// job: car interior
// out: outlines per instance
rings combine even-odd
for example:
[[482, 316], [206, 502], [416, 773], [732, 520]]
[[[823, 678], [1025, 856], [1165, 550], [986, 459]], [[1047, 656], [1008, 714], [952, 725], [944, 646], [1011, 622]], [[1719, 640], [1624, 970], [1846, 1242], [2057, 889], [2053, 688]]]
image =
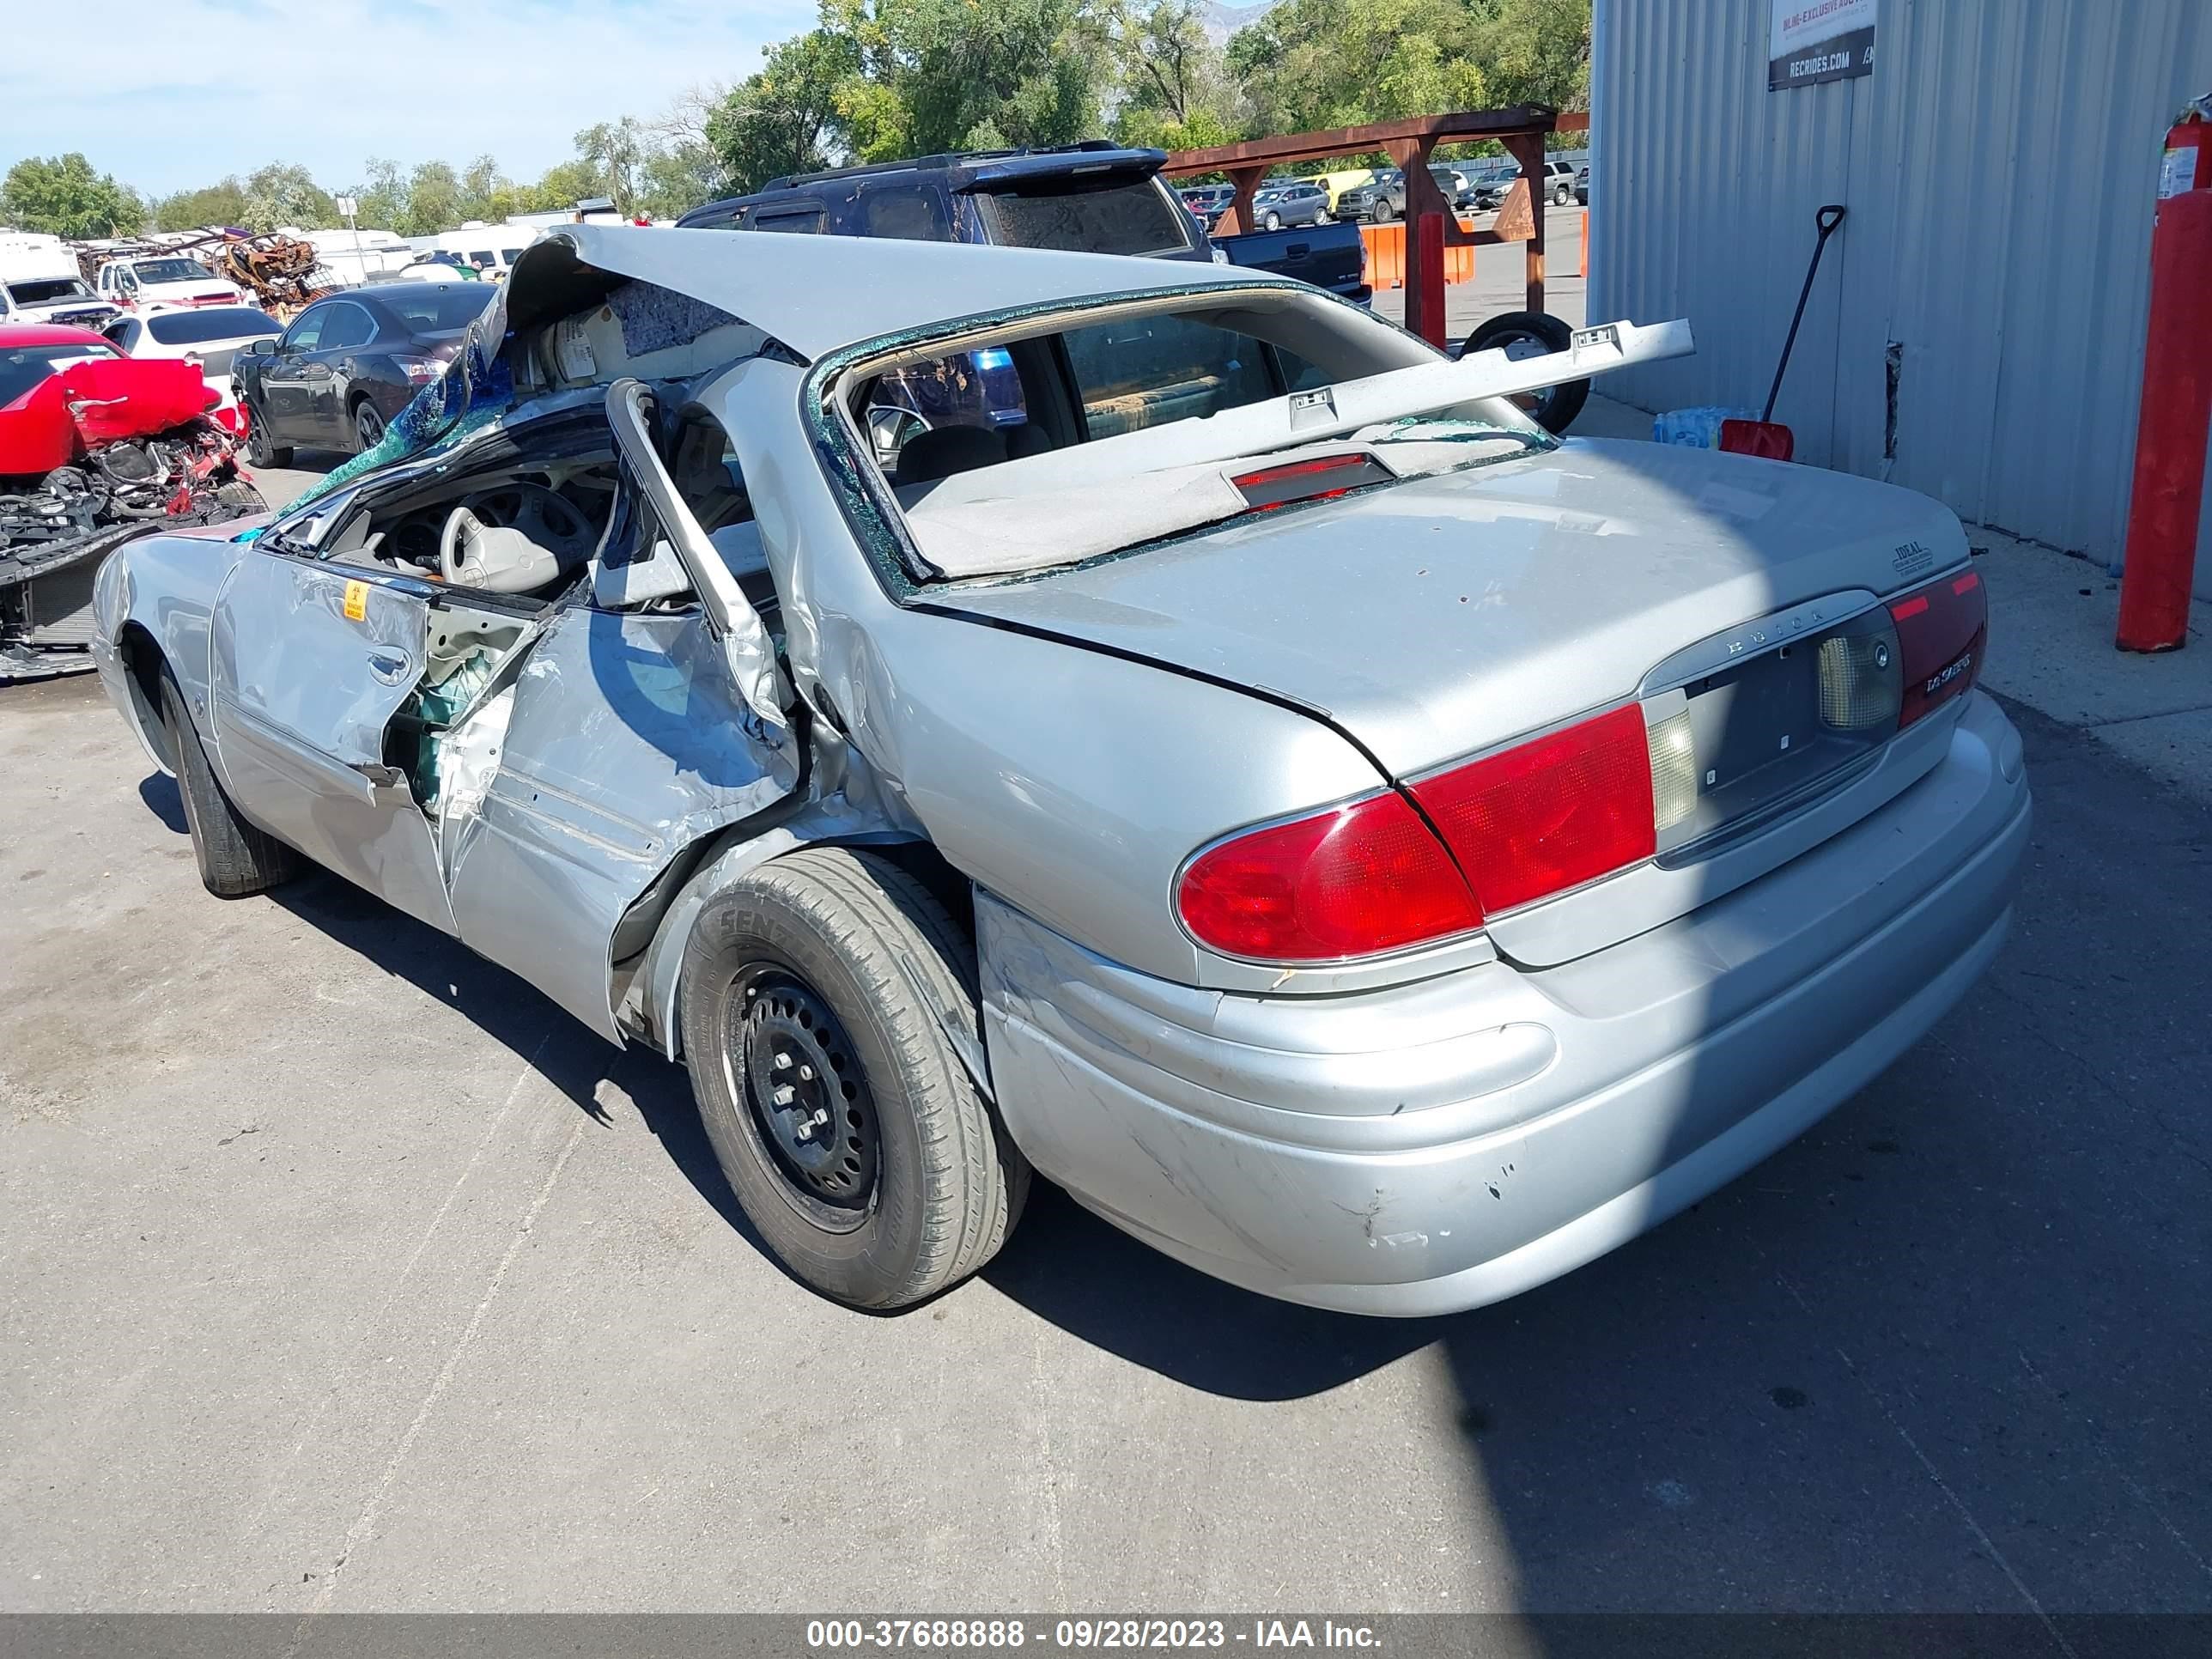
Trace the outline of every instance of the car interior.
[[[839, 388], [858, 432], [863, 432], [932, 580], [1013, 573], [1080, 559], [1249, 510], [1288, 504], [1272, 484], [1261, 503], [1219, 462], [1187, 477], [1211, 438], [1210, 416], [1438, 361], [1431, 348], [1334, 301], [1288, 290], [1136, 300], [1102, 310], [1078, 326], [1016, 325], [981, 331], [959, 350], [892, 353], [850, 369]], [[1549, 441], [1507, 404], [1488, 400], [1328, 447], [1373, 464], [1315, 480], [1312, 496], [1478, 463]], [[1151, 435], [1134, 471], [1094, 489], [1093, 468], [1077, 460], [1091, 445]], [[1188, 453], [1164, 428], [1189, 433]]]

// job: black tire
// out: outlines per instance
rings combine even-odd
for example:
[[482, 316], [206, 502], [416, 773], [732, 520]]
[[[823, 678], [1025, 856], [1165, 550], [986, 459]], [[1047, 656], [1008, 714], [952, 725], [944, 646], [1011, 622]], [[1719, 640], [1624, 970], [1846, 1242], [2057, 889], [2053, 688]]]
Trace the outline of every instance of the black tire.
[[382, 416], [371, 402], [362, 398], [355, 404], [353, 411], [353, 430], [356, 453], [362, 453], [374, 447], [383, 438], [386, 424]]
[[1269, 210], [1261, 216], [1261, 229], [1270, 232], [1279, 230], [1282, 227], [1282, 221], [1279, 214], [1273, 210]]
[[[1026, 1198], [1030, 1172], [940, 1028], [932, 997], [965, 1030], [977, 1030], [972, 950], [942, 906], [909, 874], [870, 854], [819, 847], [773, 860], [708, 903], [686, 945], [680, 1002], [681, 1033], [695, 1096], [722, 1170], [747, 1217], [786, 1268], [822, 1294], [853, 1307], [885, 1311], [911, 1305], [951, 1287], [988, 1262], [1012, 1231]], [[791, 1085], [763, 1089], [763, 1079], [791, 1077]]]
[[258, 407], [249, 404], [247, 409], [249, 425], [247, 437], [248, 465], [257, 468], [289, 468], [293, 464], [295, 451], [291, 446], [274, 444], [270, 438], [265, 416]]
[[161, 675], [161, 706], [187, 823], [201, 877], [209, 892], [225, 898], [245, 896], [264, 890], [297, 874], [300, 856], [290, 848], [242, 819], [214, 775], [172, 672], [164, 665]]
[[1571, 192], [1567, 186], [1562, 185], [1554, 189], [1553, 201], [1554, 206], [1564, 206], [1569, 202]]
[[268, 503], [259, 490], [249, 483], [235, 480], [218, 487], [216, 495], [216, 501], [240, 517], [268, 510]]
[[[1486, 320], [1469, 335], [1462, 351], [1463, 356], [1490, 349], [1504, 349], [1515, 357], [1566, 351], [1571, 346], [1572, 331], [1562, 320], [1550, 314], [1524, 312], [1506, 313]], [[1586, 378], [1551, 387], [1515, 400], [1547, 430], [1556, 434], [1565, 433], [1586, 404], [1591, 382]]]
[[1395, 210], [1394, 205], [1386, 196], [1378, 196], [1373, 202], [1370, 208], [1370, 216], [1373, 222], [1379, 224], [1389, 222], [1394, 216]]

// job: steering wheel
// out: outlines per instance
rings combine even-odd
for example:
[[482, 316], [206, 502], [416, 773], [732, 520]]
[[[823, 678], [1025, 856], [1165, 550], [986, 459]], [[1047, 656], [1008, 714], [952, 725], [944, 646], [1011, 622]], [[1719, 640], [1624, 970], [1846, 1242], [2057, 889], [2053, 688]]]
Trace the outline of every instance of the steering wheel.
[[448, 583], [463, 582], [462, 567], [485, 528], [510, 528], [550, 553], [564, 565], [588, 555], [595, 539], [590, 525], [574, 506], [551, 489], [535, 483], [516, 483], [467, 495], [447, 516], [441, 531], [438, 568]]

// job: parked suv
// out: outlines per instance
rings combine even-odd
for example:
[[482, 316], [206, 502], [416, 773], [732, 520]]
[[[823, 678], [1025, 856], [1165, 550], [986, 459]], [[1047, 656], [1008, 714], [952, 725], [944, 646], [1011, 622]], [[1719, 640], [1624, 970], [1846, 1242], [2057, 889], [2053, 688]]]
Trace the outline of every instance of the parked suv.
[[1127, 149], [1095, 140], [1062, 147], [936, 155], [778, 179], [752, 195], [719, 201], [691, 210], [678, 221], [679, 228], [828, 234], [994, 245], [1231, 264], [1291, 276], [1362, 305], [1370, 301], [1364, 244], [1355, 226], [1327, 224], [1317, 216], [1326, 192], [1307, 180], [1282, 180], [1281, 190], [1304, 192], [1295, 203], [1272, 185], [1261, 191], [1258, 216], [1263, 227], [1271, 210], [1285, 228], [1310, 215], [1299, 228], [1255, 231], [1215, 241], [1185, 198], [1158, 176], [1167, 157], [1160, 149]]
[[1545, 196], [1553, 205], [1565, 206], [1572, 197], [1575, 176], [1575, 166], [1571, 161], [1553, 160], [1546, 162], [1542, 186]]
[[717, 201], [693, 210], [678, 221], [679, 228], [854, 235], [942, 242], [965, 242], [1211, 261], [1212, 251], [1192, 215], [1157, 175], [1165, 154], [1089, 141], [1073, 146], [937, 155], [779, 178], [752, 195]]
[[1268, 182], [1255, 193], [1253, 206], [1255, 228], [1270, 231], [1290, 226], [1313, 225], [1328, 217], [1328, 193], [1322, 186], [1310, 182], [1296, 179]]

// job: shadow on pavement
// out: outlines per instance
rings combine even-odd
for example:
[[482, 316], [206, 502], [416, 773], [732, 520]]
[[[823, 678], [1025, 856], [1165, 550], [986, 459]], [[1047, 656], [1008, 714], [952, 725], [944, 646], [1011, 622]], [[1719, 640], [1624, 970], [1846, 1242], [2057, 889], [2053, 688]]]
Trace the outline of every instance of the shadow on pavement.
[[[463, 1015], [536, 1069], [574, 1106], [603, 1127], [611, 1121], [599, 1097], [601, 1084], [611, 1084], [628, 1097], [671, 1159], [710, 1206], [769, 1261], [775, 1261], [745, 1219], [716, 1162], [681, 1068], [645, 1048], [618, 1049], [593, 1034], [523, 980], [476, 954], [459, 941], [398, 912], [338, 877], [318, 872], [270, 892], [268, 898], [321, 933]], [[155, 781], [173, 787], [158, 775], [141, 788], [147, 794]]]
[[1972, 1610], [2025, 1615], [2026, 1651], [2061, 1652], [2044, 1613], [2212, 1609], [2212, 1437], [2204, 1433], [2203, 1355], [2212, 1351], [2212, 819], [2078, 733], [2012, 708], [2027, 744], [2039, 819], [2010, 941], [1985, 979], [1912, 1050], [1816, 1127], [1698, 1206], [1600, 1261], [1503, 1304], [1412, 1325], [1316, 1314], [1228, 1289], [1168, 1261], [1050, 1193], [988, 1279], [1064, 1330], [1199, 1391], [1258, 1401], [1327, 1390], [1432, 1344], [1457, 1393], [1456, 1423], [1474, 1488], [1507, 1538], [1527, 1611]]

